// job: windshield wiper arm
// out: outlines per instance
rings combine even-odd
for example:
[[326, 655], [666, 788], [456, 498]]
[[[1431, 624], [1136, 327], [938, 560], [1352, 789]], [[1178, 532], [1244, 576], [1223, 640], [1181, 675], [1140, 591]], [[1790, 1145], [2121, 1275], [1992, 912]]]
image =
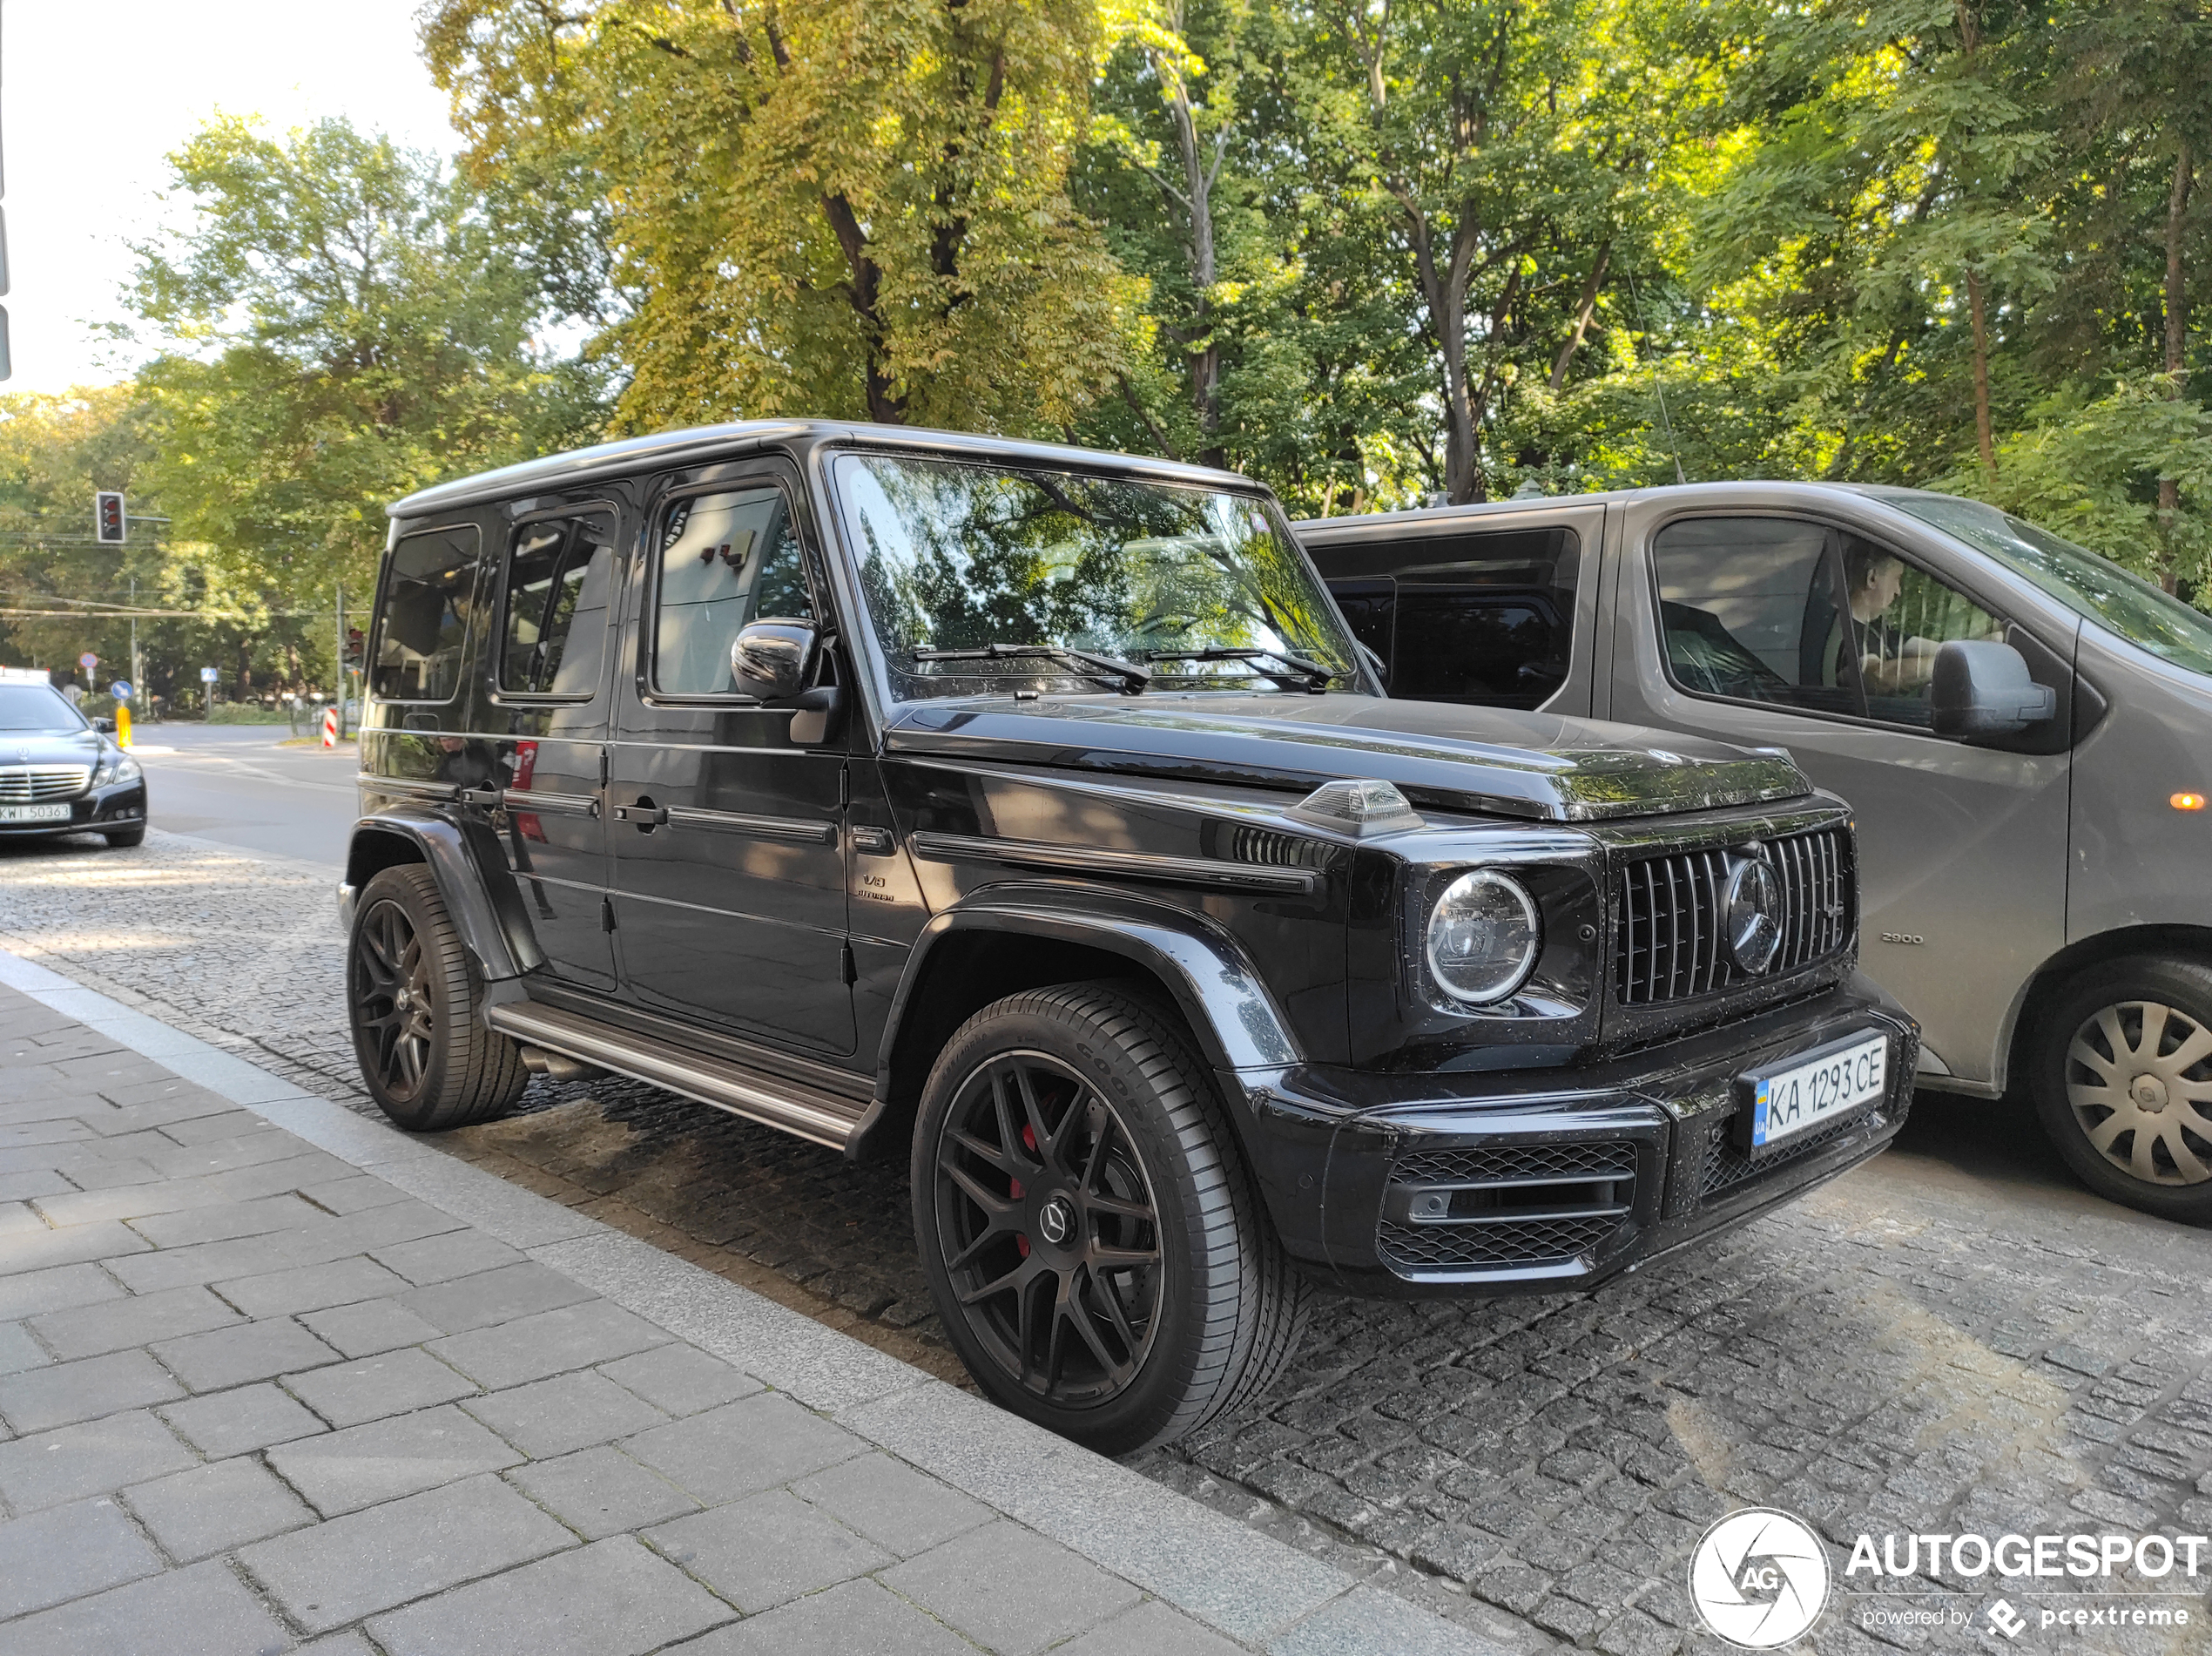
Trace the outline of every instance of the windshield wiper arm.
[[1152, 676], [1149, 668], [1118, 659], [1072, 647], [1048, 645], [1014, 645], [995, 642], [976, 647], [962, 649], [914, 649], [911, 655], [915, 661], [942, 661], [1034, 659], [1051, 659], [1076, 665], [1083, 670], [1082, 676], [1112, 680], [1124, 694], [1137, 694], [1148, 688]]
[[1312, 693], [1325, 692], [1337, 675], [1337, 671], [1309, 659], [1271, 647], [1249, 646], [1217, 646], [1204, 648], [1149, 651], [1144, 659], [1151, 663], [1162, 660], [1278, 662], [1285, 670], [1272, 673], [1262, 666], [1262, 675], [1281, 681], [1298, 681]]

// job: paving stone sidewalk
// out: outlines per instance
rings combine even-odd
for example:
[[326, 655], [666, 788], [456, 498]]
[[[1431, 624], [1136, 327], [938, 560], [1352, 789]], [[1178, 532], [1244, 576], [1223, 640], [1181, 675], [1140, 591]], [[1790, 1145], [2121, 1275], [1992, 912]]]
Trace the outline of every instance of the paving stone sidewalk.
[[0, 987], [0, 1656], [130, 1653], [211, 1656], [282, 1652], [638, 1656], [647, 1652], [1119, 1653], [1480, 1652], [1474, 1636], [739, 1288], [471, 1168], [22, 962], [0, 960], [30, 995]]

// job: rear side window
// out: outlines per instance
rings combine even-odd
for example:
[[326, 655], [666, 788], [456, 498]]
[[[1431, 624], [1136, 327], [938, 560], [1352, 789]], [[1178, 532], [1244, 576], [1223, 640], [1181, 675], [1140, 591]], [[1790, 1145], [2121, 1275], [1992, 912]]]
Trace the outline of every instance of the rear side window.
[[738, 694], [730, 659], [731, 647], [742, 626], [759, 618], [813, 619], [815, 613], [785, 496], [779, 488], [766, 487], [681, 499], [669, 507], [661, 522], [655, 609], [652, 683], [660, 694], [688, 697]]
[[394, 547], [372, 666], [372, 692], [380, 698], [400, 701], [442, 702], [455, 695], [465, 660], [475, 600], [481, 538], [475, 525], [463, 525], [402, 537]]
[[509, 693], [588, 697], [598, 688], [604, 667], [615, 558], [614, 531], [611, 517], [597, 513], [529, 524], [518, 531], [509, 558], [498, 686]]
[[[1581, 551], [1579, 537], [1570, 530], [1557, 527], [1436, 537], [1384, 544], [1330, 562], [1366, 567], [1331, 584], [1357, 635], [1388, 663], [1388, 689], [1394, 697], [1532, 710], [1551, 699], [1568, 676]], [[1395, 578], [1378, 579], [1379, 557]]]

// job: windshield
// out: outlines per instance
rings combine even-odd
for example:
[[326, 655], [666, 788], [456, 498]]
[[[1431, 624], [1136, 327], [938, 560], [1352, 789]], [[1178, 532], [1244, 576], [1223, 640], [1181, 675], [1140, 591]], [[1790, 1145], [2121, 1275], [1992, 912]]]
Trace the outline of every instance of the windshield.
[[1900, 493], [1884, 496], [1892, 504], [1983, 551], [2080, 614], [2164, 659], [2199, 673], [2212, 675], [2212, 618], [2101, 556], [1984, 504], [1950, 497]]
[[85, 721], [59, 694], [46, 686], [0, 684], [0, 731], [17, 733], [49, 732], [78, 732], [86, 728]]
[[[1323, 585], [1274, 512], [1258, 499], [1225, 492], [1055, 471], [854, 454], [839, 459], [834, 475], [860, 558], [862, 591], [899, 700], [981, 693], [1042, 679], [1072, 680], [1104, 692], [1144, 681], [1099, 661], [1148, 668], [1157, 688], [1301, 686], [1331, 674], [1338, 688], [1361, 689], [1353, 645]], [[1013, 659], [926, 659], [932, 652], [976, 651], [993, 646], [1032, 648]], [[1035, 646], [1063, 652], [1041, 658]]]

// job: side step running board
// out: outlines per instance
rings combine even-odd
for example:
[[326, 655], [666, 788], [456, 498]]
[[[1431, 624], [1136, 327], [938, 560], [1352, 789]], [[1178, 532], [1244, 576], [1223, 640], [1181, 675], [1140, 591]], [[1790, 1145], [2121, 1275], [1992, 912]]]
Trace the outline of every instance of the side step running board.
[[840, 1151], [845, 1150], [862, 1112], [859, 1104], [722, 1059], [649, 1042], [628, 1031], [571, 1011], [535, 1003], [495, 1004], [484, 1013], [489, 1027], [523, 1042], [671, 1090], [705, 1104]]

